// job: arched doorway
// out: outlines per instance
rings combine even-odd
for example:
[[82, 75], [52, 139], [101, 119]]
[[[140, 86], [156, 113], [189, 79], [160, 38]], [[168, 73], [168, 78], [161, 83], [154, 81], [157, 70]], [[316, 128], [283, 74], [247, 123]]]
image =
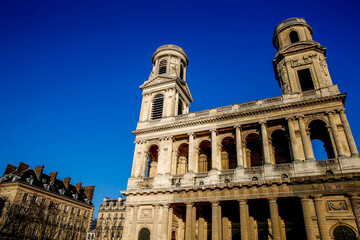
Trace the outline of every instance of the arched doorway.
[[356, 240], [356, 235], [354, 231], [348, 227], [344, 226], [339, 226], [335, 228], [333, 232], [334, 238], [334, 240]]
[[247, 153], [246, 153], [248, 160], [250, 163], [250, 167], [261, 166], [263, 165], [263, 161], [262, 146], [260, 138], [260, 135], [259, 135], [255, 133], [252, 133], [248, 135], [246, 139]]
[[150, 240], [150, 232], [148, 228], [142, 228], [139, 232], [138, 240]]
[[[313, 120], [309, 125], [310, 133], [310, 137], [312, 141], [313, 150], [314, 150], [315, 159], [320, 160], [322, 159], [320, 159], [315, 157], [318, 156], [325, 155], [325, 151], [326, 153], [327, 159], [330, 159], [335, 158], [335, 155], [333, 147], [328, 130], [326, 123], [320, 120]], [[314, 140], [319, 140], [323, 143], [323, 147], [319, 146], [319, 144], [316, 144]]]
[[231, 169], [235, 169], [237, 165], [236, 147], [235, 143], [235, 139], [232, 137], [227, 137], [222, 140], [221, 165], [222, 165], [222, 168], [220, 169], [224, 170]]
[[275, 164], [278, 164], [291, 163], [291, 159], [289, 143], [288, 139], [284, 130], [275, 130], [272, 134], [272, 143], [274, 156], [275, 160]]
[[198, 167], [198, 171], [201, 172], [206, 172], [211, 170], [211, 142], [207, 140], [205, 140], [200, 143], [199, 148]]

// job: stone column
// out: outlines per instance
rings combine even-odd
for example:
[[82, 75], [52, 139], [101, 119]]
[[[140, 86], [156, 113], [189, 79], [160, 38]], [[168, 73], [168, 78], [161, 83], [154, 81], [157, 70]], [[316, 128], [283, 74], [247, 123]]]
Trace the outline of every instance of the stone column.
[[336, 126], [333, 114], [333, 112], [328, 112], [328, 117], [332, 133], [333, 133], [334, 140], [337, 151], [340, 157], [343, 156], [345, 156], [343, 149], [343, 148], [340, 137], [339, 135], [337, 126]]
[[220, 204], [218, 206], [218, 226], [219, 240], [223, 239], [222, 234], [222, 208]]
[[142, 158], [143, 158], [139, 167], [140, 171], [139, 169], [139, 176], [142, 177], [147, 177], [147, 173], [148, 163], [148, 151], [144, 151], [143, 154]]
[[344, 130], [346, 136], [350, 151], [352, 156], [357, 156], [359, 155], [356, 144], [353, 137], [350, 127], [350, 126], [347, 119], [344, 109], [341, 109], [340, 112], [340, 117], [343, 124]]
[[249, 238], [249, 218], [247, 201], [245, 200], [241, 200], [239, 201], [240, 215], [240, 222], [241, 236], [241, 240], [248, 240]]
[[263, 149], [265, 164], [267, 165], [271, 164], [271, 160], [270, 156], [269, 145], [268, 133], [267, 132], [266, 125], [265, 121], [261, 121], [263, 122], [260, 122], [261, 126], [261, 131], [262, 141]]
[[273, 237], [274, 240], [281, 240], [281, 236], [279, 218], [278, 206], [277, 203], [276, 198], [270, 198], [269, 201], [270, 210], [271, 220], [272, 229]]
[[310, 138], [305, 127], [304, 120], [303, 121], [303, 116], [302, 116], [298, 118], [299, 123], [300, 131], [305, 154], [305, 159], [308, 160], [315, 160], [312, 146]]
[[[219, 203], [217, 202], [212, 202], [212, 238], [210, 239], [215, 240], [219, 240], [219, 221], [218, 223], [219, 218], [218, 213], [218, 209]], [[187, 237], [186, 239], [188, 239]]]
[[307, 196], [300, 196], [301, 200], [302, 209], [304, 220], [307, 238], [307, 240], [316, 240], [313, 223], [312, 220], [310, 209], [310, 201], [313, 201]]
[[237, 162], [237, 167], [242, 168], [243, 168], [245, 164], [244, 163], [242, 151], [242, 142], [241, 131], [241, 127], [237, 125], [238, 126], [235, 126], [236, 144]]
[[159, 217], [159, 212], [160, 206], [156, 204], [154, 207], [154, 214], [153, 229], [153, 234], [155, 237], [156, 240], [158, 237], [158, 233]]
[[217, 152], [217, 133], [216, 129], [211, 129], [211, 139], [212, 157], [212, 169], [217, 170], [218, 170]]
[[162, 232], [161, 236], [162, 235], [161, 239], [166, 239], [168, 238], [167, 234], [168, 236], [168, 225], [169, 211], [169, 207], [166, 203], [164, 206], [163, 204], [162, 211]]
[[358, 229], [359, 234], [360, 232], [360, 198], [358, 193], [351, 193], [350, 196], [350, 200], [352, 208], [352, 209], [355, 219]]
[[192, 213], [193, 203], [186, 203], [186, 215], [185, 232], [185, 239], [187, 239], [191, 240], [192, 238]]
[[196, 206], [193, 206], [192, 213], [192, 234], [191, 232], [192, 239], [195, 239], [196, 231]]
[[191, 132], [192, 133], [188, 133], [189, 137], [189, 144], [188, 161], [188, 171], [191, 172], [196, 172], [197, 170], [195, 169], [196, 163], [195, 165], [194, 152], [195, 148], [194, 143], [194, 138], [195, 134]]
[[293, 123], [293, 118], [287, 118], [288, 124], [289, 133], [290, 137], [291, 144], [293, 155], [294, 160], [296, 161], [300, 161], [302, 159], [300, 159], [298, 147], [297, 142], [296, 136]]
[[178, 164], [179, 152], [177, 150], [173, 150], [172, 159], [172, 168], [171, 166], [172, 170], [171, 171], [173, 175], [177, 175], [178, 173], [178, 167], [177, 169]]
[[200, 206], [199, 208], [199, 212], [198, 229], [198, 240], [205, 240], [204, 230], [205, 224], [205, 220], [202, 213], [203, 210]]
[[137, 224], [138, 214], [139, 206], [133, 206], [133, 219], [131, 228], [131, 232], [129, 232], [130, 238], [128, 239], [133, 239], [135, 240], [138, 234], [137, 231]]
[[330, 238], [328, 230], [326, 223], [325, 212], [325, 205], [322, 199], [322, 196], [320, 195], [315, 195], [314, 197], [315, 209], [317, 217], [317, 220], [319, 228], [320, 235], [322, 240], [330, 240]]

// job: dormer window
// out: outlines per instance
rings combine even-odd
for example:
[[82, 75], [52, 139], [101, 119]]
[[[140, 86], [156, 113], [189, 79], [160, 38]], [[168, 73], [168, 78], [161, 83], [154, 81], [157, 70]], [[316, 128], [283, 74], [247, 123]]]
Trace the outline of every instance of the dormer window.
[[153, 100], [152, 113], [152, 120], [158, 119], [162, 118], [163, 108], [163, 106], [164, 98], [162, 94], [159, 94], [155, 96]]
[[164, 59], [160, 61], [159, 68], [159, 75], [162, 74], [166, 74], [167, 68], [167, 61], [168, 60]]
[[290, 39], [291, 43], [299, 42], [300, 41], [299, 38], [298, 33], [295, 31], [291, 31], [290, 34]]

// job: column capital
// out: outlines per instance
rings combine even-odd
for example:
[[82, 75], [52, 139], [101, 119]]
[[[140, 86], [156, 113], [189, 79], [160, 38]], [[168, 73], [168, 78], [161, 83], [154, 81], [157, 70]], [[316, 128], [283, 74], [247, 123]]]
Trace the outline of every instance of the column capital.
[[311, 196], [315, 199], [313, 200], [322, 200], [322, 196], [324, 195], [320, 194], [316, 194]]
[[267, 125], [267, 121], [265, 119], [261, 119], [259, 122], [260, 125], [265, 125], [266, 126]]
[[212, 134], [214, 131], [217, 135], [218, 133], [218, 132], [216, 128], [213, 128], [209, 130]]
[[295, 118], [295, 116], [286, 116], [285, 118], [287, 121], [292, 120], [296, 119]]
[[218, 205], [219, 205], [219, 201], [211, 201], [209, 202], [213, 205], [211, 206]]
[[169, 208], [169, 205], [171, 204], [167, 203], [163, 203], [161, 204], [163, 208]]
[[277, 198], [275, 197], [271, 197], [269, 198], [268, 199], [269, 203], [271, 203], [275, 202], [276, 203], [277, 202]]
[[193, 202], [185, 202], [186, 207], [191, 207], [195, 204]]
[[245, 199], [241, 199], [237, 201], [240, 203], [238, 204], [247, 205], [247, 200]]
[[234, 127], [235, 129], [239, 129], [242, 130], [241, 124], [235, 124]]
[[191, 137], [195, 138], [196, 136], [194, 132], [189, 132], [186, 134], [190, 137]]
[[153, 206], [153, 207], [157, 209], [161, 206], [160, 205], [159, 203], [155, 203], [151, 205]]
[[308, 195], [299, 195], [298, 197], [302, 200], [309, 200], [310, 198], [310, 196]]

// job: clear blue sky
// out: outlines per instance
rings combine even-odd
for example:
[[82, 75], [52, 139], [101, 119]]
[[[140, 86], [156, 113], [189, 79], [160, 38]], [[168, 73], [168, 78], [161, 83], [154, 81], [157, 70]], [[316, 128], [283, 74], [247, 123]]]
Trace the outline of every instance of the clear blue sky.
[[45, 172], [58, 171], [60, 179], [71, 176], [73, 185], [82, 180], [83, 185], [96, 185], [94, 200], [97, 211], [104, 195], [115, 199], [121, 190], [126, 189], [127, 180], [130, 174], [134, 148], [132, 130], [136, 129], [141, 101], [141, 92], [138, 87], [146, 80], [151, 70], [151, 56], [159, 45], [171, 43], [181, 46], [187, 53], [190, 61], [187, 74], [187, 80], [194, 99], [189, 111], [196, 111], [280, 95], [281, 91], [275, 79], [271, 61], [276, 51], [272, 45], [273, 31], [277, 24], [290, 17], [304, 17], [314, 30], [314, 39], [327, 47], [328, 63], [333, 82], [339, 85], [340, 91], [348, 93], [347, 113], [356, 141], [360, 144], [360, 124], [355, 120], [360, 118], [359, 104], [360, 100], [359, 87], [360, 57], [359, 1], [235, 1], [117, 1], [113, 0], [97, 1], [35, 1], [4, 0], [0, 2], [0, 112], [0, 172], [7, 163], [17, 165], [21, 160], [33, 167], [45, 164]]

